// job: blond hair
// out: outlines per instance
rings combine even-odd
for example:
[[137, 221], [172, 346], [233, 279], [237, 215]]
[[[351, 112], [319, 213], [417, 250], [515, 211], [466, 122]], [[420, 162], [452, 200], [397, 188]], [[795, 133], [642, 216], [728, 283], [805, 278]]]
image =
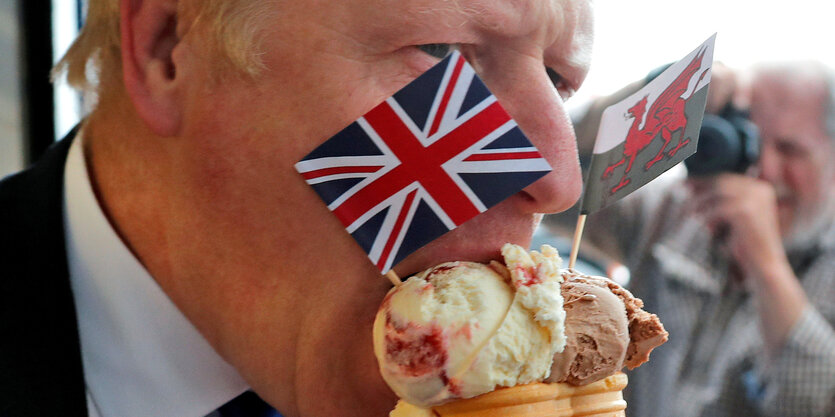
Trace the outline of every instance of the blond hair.
[[[264, 20], [268, 18], [270, 0], [181, 0], [177, 9], [178, 18], [191, 22], [191, 30], [197, 30], [207, 38], [205, 44], [217, 65], [215, 69], [218, 75], [231, 73], [252, 77], [256, 76], [264, 69], [260, 56], [260, 30], [266, 26]], [[119, 0], [89, 0], [85, 25], [66, 53], [53, 69], [53, 80], [66, 73], [68, 83], [77, 89], [100, 96], [122, 85], [121, 45]]]

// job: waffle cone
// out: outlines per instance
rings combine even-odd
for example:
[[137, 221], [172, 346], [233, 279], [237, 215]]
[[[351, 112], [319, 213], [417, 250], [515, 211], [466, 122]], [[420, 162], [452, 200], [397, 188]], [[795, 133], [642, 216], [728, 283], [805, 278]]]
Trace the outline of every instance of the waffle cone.
[[432, 411], [440, 417], [568, 417], [572, 416], [619, 417], [625, 416], [626, 403], [623, 399], [622, 390], [627, 386], [627, 376], [622, 373], [617, 373], [604, 379], [585, 386], [575, 386], [564, 383], [536, 383], [507, 388], [501, 388], [486, 394], [434, 407]]

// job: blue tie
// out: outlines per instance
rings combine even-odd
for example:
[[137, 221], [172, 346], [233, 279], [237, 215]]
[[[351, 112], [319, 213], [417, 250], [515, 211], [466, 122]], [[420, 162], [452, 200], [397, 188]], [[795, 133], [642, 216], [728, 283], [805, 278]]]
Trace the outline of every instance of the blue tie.
[[280, 413], [258, 397], [253, 391], [247, 391], [220, 407], [217, 411], [221, 417], [282, 417]]

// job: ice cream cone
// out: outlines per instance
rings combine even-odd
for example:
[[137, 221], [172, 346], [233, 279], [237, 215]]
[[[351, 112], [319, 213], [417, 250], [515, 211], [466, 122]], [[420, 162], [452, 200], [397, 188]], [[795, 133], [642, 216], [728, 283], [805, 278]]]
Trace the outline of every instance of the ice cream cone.
[[432, 412], [441, 417], [563, 417], [578, 416], [612, 417], [625, 416], [626, 403], [623, 399], [622, 391], [627, 384], [627, 376], [622, 373], [617, 373], [602, 380], [583, 386], [575, 386], [565, 383], [536, 383], [501, 389], [469, 399], [460, 400], [432, 408]]

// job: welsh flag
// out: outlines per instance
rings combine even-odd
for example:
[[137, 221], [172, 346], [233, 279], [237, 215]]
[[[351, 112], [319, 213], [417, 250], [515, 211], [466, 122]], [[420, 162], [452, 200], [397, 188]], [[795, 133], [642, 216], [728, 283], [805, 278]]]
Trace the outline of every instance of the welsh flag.
[[640, 90], [604, 110], [594, 148], [580, 210], [581, 214], [591, 213], [631, 193], [696, 152], [698, 139], [705, 107], [710, 79], [715, 39], [715, 34], [681, 60], [672, 65]]

